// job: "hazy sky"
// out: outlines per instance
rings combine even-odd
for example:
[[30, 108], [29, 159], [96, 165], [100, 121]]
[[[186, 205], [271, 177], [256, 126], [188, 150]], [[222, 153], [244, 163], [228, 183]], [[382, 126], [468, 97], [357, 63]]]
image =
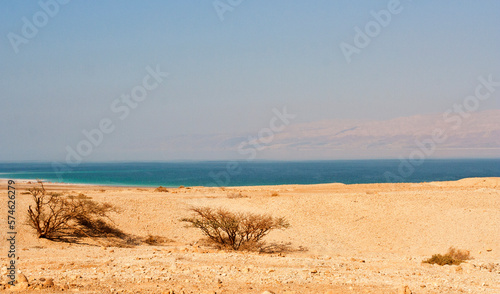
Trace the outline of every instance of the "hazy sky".
[[[102, 160], [169, 159], [168, 150], [138, 156], [142, 151], [134, 149], [138, 142], [155, 144], [167, 136], [256, 132], [268, 124], [273, 115], [272, 109], [285, 107], [297, 116], [293, 123], [332, 119], [385, 119], [444, 111], [474, 92], [478, 76], [491, 76], [500, 81], [500, 1], [388, 1], [283, 1], [222, 0], [218, 1], [70, 1], [43, 0], [38, 1], [0, 1], [0, 125], [0, 161], [23, 160], [63, 160], [67, 153], [66, 146], [75, 146], [85, 137], [82, 131], [98, 128], [101, 120], [108, 119], [110, 131], [85, 160]], [[341, 42], [356, 47], [357, 27], [364, 31], [367, 25], [372, 30], [348, 62], [341, 49]], [[150, 87], [144, 99], [123, 110], [126, 104], [118, 99], [141, 89], [145, 78]], [[482, 102], [480, 109], [499, 109], [498, 97]], [[168, 77], [147, 78], [156, 68], [169, 73]], [[377, 24], [373, 12], [385, 10]], [[176, 159], [190, 159], [176, 154]]]

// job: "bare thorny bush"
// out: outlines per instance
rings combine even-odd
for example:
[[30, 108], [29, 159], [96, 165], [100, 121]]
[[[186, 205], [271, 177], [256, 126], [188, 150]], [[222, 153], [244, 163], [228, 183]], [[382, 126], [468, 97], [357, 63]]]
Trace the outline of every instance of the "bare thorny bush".
[[33, 197], [34, 205], [29, 205], [28, 212], [28, 224], [36, 230], [39, 238], [45, 238], [50, 239], [70, 235], [83, 235], [89, 237], [108, 236], [123, 237], [124, 233], [110, 225], [105, 219], [109, 220], [109, 212], [117, 212], [115, 207], [108, 203], [98, 203], [87, 198], [83, 197], [68, 197], [61, 194], [47, 192], [42, 182], [39, 180], [40, 187], [36, 187], [29, 189], [29, 193]]
[[430, 258], [421, 262], [426, 263], [442, 265], [458, 265], [467, 260], [471, 259], [470, 252], [471, 251], [456, 249], [454, 247], [450, 247], [447, 253], [443, 255], [439, 254], [435, 254]]
[[285, 218], [275, 218], [269, 215], [246, 213], [234, 213], [221, 208], [215, 210], [208, 207], [191, 208], [191, 210], [196, 215], [190, 218], [183, 218], [182, 221], [190, 223], [192, 227], [198, 228], [212, 241], [220, 245], [236, 250], [244, 248], [247, 249], [253, 249], [263, 246], [261, 241], [271, 230], [278, 229], [284, 229], [290, 227]]

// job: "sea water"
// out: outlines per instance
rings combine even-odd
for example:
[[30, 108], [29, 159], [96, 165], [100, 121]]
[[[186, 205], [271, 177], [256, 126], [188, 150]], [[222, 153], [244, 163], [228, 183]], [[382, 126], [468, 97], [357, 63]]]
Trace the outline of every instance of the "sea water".
[[251, 162], [241, 161], [168, 162], [139, 162], [83, 163], [63, 171], [59, 169], [54, 169], [51, 163], [0, 163], [0, 178], [19, 179], [40, 179], [52, 182], [125, 186], [144, 186], [149, 187], [164, 186], [168, 187], [187, 186], [244, 186], [267, 185], [299, 184], [338, 183], [352, 184], [358, 183], [415, 182], [448, 181], [471, 177], [500, 177], [500, 159], [428, 159], [419, 165], [404, 164], [399, 160], [346, 160], [324, 161], [255, 161]]

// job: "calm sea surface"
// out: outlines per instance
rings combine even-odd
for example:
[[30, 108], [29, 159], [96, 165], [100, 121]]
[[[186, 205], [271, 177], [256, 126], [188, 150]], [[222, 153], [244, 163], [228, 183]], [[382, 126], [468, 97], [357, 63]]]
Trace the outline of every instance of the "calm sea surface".
[[187, 186], [237, 186], [328, 183], [338, 182], [347, 184], [358, 183], [413, 182], [446, 181], [472, 177], [500, 177], [500, 159], [471, 159], [449, 160], [433, 160], [427, 159], [420, 165], [413, 165], [407, 162], [403, 163], [399, 160], [349, 160], [327, 161], [284, 162], [274, 161], [245, 162], [228, 162], [224, 161], [208, 162], [169, 162], [93, 163], [84, 163], [72, 168], [58, 166], [54, 167], [51, 163], [0, 163], [0, 178], [19, 179], [41, 179], [53, 182], [131, 186], [161, 186], [174, 187], [182, 185]]

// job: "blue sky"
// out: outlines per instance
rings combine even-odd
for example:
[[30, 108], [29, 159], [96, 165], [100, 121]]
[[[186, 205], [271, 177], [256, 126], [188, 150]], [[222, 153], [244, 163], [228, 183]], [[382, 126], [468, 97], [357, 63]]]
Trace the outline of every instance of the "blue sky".
[[[220, 19], [212, 1], [70, 1], [66, 4], [44, 0], [42, 3], [57, 3], [58, 10], [34, 36], [18, 46], [16, 54], [8, 35], [22, 36], [23, 18], [31, 22], [42, 8], [37, 1], [1, 1], [0, 6], [0, 94], [2, 106], [0, 110], [0, 161], [25, 160], [62, 160], [66, 155], [66, 146], [74, 146], [83, 139], [82, 130], [96, 129], [103, 118], [110, 118], [115, 128], [93, 151], [87, 160], [184, 159], [182, 154], [169, 159], [168, 150], [137, 158], [134, 142], [155, 143], [167, 136], [256, 132], [269, 123], [273, 108], [286, 107], [297, 116], [296, 123], [332, 119], [385, 119], [430, 113], [441, 113], [473, 92], [479, 75], [500, 77], [500, 1], [400, 1], [400, 13], [392, 15], [389, 23], [347, 62], [340, 48], [342, 42], [353, 44], [356, 26], [362, 28], [375, 18], [369, 12], [387, 10], [389, 1], [242, 1]], [[170, 73], [123, 121], [110, 108], [113, 102], [143, 82], [148, 66]], [[497, 97], [481, 103], [480, 110], [500, 108]], [[225, 6], [239, 1], [220, 0]]]

